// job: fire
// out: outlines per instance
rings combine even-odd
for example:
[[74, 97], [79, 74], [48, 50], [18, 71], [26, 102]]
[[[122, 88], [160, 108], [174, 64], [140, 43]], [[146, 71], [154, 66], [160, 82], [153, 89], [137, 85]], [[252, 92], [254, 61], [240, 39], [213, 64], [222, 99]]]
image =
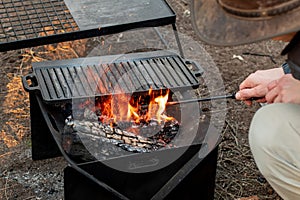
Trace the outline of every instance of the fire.
[[164, 114], [166, 107], [166, 106], [168, 99], [169, 94], [169, 90], [166, 91], [168, 92], [164, 95], [161, 95], [155, 98], [152, 94], [152, 89], [149, 90], [149, 95], [152, 96], [152, 97], [149, 104], [148, 111], [146, 115], [146, 122], [148, 122], [152, 119], [154, 118], [155, 119], [160, 123], [164, 120], [168, 121], [173, 119], [172, 117], [168, 117], [168, 116]]
[[168, 92], [164, 95], [159, 95], [156, 98], [152, 89], [150, 89], [148, 93], [149, 101], [148, 106], [146, 101], [146, 106], [147, 107], [144, 111], [143, 109], [145, 106], [144, 104], [139, 105], [140, 100], [134, 105], [128, 104], [128, 111], [127, 120], [134, 119], [135, 123], [139, 124], [143, 122], [148, 123], [151, 121], [149, 120], [156, 120], [160, 125], [163, 121], [167, 121], [175, 118], [169, 117], [165, 114], [166, 105], [168, 100], [169, 94], [169, 90], [166, 91]]
[[101, 110], [101, 115], [100, 120], [104, 123], [114, 123], [118, 124], [118, 122], [133, 122], [136, 124], [146, 124], [154, 120], [155, 121], [160, 124], [167, 121], [175, 119], [172, 117], [168, 117], [165, 111], [167, 102], [169, 97], [169, 89], [163, 95], [163, 90], [154, 92], [151, 88], [147, 95], [138, 96], [132, 97], [126, 94], [115, 95], [105, 99], [100, 102], [96, 103], [96, 109]]

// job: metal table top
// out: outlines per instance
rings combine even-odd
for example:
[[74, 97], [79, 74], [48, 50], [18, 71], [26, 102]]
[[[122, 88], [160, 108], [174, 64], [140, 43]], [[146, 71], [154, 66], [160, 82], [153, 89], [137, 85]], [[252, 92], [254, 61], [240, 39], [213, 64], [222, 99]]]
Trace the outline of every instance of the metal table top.
[[6, 51], [48, 44], [92, 37], [117, 33], [136, 28], [161, 26], [175, 23], [176, 17], [175, 13], [170, 7], [165, 0], [83, 0], [0, 0], [0, 51]]

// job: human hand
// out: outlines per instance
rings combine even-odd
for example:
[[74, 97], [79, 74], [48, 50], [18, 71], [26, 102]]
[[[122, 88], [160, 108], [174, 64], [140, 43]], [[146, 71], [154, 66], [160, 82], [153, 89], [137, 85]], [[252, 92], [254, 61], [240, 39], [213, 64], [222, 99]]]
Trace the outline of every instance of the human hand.
[[254, 73], [250, 74], [240, 85], [239, 90], [236, 95], [236, 99], [244, 101], [247, 105], [251, 105], [253, 101], [247, 100], [253, 97], [260, 97], [262, 98], [256, 101], [259, 102], [266, 102], [265, 96], [268, 92], [268, 84], [271, 82], [280, 78], [284, 75], [282, 68], [273, 68], [275, 69], [263, 70], [259, 70]]
[[285, 75], [281, 78], [277, 80], [272, 81], [268, 86], [268, 88], [269, 92], [267, 93], [265, 98], [268, 103], [289, 103], [300, 104], [300, 81], [294, 78], [291, 74], [286, 74], [288, 75]]

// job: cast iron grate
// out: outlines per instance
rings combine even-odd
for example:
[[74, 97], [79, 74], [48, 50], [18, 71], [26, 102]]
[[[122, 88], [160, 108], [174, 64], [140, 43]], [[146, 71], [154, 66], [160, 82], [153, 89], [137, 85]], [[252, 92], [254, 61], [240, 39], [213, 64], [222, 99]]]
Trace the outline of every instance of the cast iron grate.
[[78, 30], [78, 26], [70, 13], [63, 0], [2, 0], [0, 4], [0, 43], [6, 43], [29, 39], [43, 37], [65, 33], [74, 31]]
[[[33, 73], [23, 77], [23, 85], [27, 91], [37, 90], [41, 92], [44, 100], [52, 102], [63, 100], [69, 100], [73, 98], [83, 98], [97, 96], [104, 96], [114, 94], [120, 94], [125, 93], [130, 94], [136, 92], [147, 92], [151, 87], [153, 90], [170, 89], [173, 91], [186, 89], [190, 87], [195, 88], [200, 85], [196, 76], [201, 75], [202, 68], [191, 61], [185, 61], [178, 55], [174, 53], [165, 51], [153, 51], [155, 52], [134, 53], [130, 54], [96, 57], [92, 57], [58, 61], [33, 63]], [[189, 62], [192, 62], [191, 66], [197, 68], [195, 72], [189, 69]], [[34, 84], [29, 86], [25, 80], [30, 80]]]

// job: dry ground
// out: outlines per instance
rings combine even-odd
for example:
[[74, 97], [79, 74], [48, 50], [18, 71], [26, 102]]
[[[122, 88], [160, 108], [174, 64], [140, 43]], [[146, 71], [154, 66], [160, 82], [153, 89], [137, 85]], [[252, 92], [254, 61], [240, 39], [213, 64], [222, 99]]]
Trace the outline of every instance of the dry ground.
[[[41, 47], [0, 53], [0, 99], [1, 103], [0, 112], [0, 199], [63, 199], [63, 176], [62, 172], [66, 164], [63, 158], [58, 158], [41, 161], [31, 161], [30, 125], [29, 106], [28, 94], [23, 90], [20, 77], [30, 71], [31, 62], [79, 57], [84, 56], [89, 48], [89, 40], [84, 40]], [[234, 199], [245, 197], [256, 196], [260, 199], [280, 199], [260, 174], [255, 164], [249, 148], [247, 133], [252, 116], [261, 105], [255, 104], [250, 108], [240, 102], [228, 100], [226, 122], [222, 132], [222, 141], [219, 146], [219, 154], [217, 171], [215, 199]], [[285, 44], [272, 41], [266, 41], [254, 44], [228, 48], [214, 47], [200, 43], [212, 57], [220, 71], [227, 92], [236, 91], [240, 82], [249, 74], [259, 69], [265, 69], [280, 65], [284, 59], [278, 55]], [[177, 14], [179, 32], [186, 34], [197, 40], [192, 30], [190, 19], [189, 5], [188, 0], [169, 0], [170, 3]], [[268, 56], [243, 55], [244, 53], [260, 54]], [[273, 58], [276, 64], [271, 60], [269, 56]], [[243, 57], [234, 57], [234, 55]]]

